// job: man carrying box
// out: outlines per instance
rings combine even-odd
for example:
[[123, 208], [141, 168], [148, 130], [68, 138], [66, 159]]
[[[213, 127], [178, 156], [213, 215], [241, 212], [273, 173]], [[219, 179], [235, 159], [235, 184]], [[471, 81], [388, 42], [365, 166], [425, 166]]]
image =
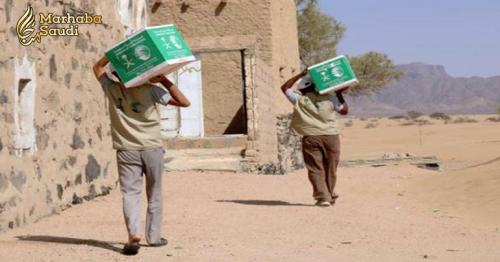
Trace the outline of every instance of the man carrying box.
[[[294, 131], [303, 136], [302, 142], [305, 165], [308, 170], [308, 176], [313, 188], [313, 196], [316, 201], [316, 205], [322, 207], [327, 207], [333, 205], [338, 196], [334, 191], [336, 180], [337, 167], [339, 162], [340, 150], [339, 130], [337, 120], [335, 114], [337, 112], [345, 116], [348, 112], [348, 106], [345, 102], [341, 91], [336, 92], [336, 97], [329, 94], [321, 95], [316, 92], [314, 85], [308, 74], [308, 69], [293, 77], [280, 88], [290, 101], [294, 104], [294, 108], [291, 127]], [[295, 91], [290, 88], [300, 79], [298, 90], [300, 91]]]
[[123, 250], [124, 254], [133, 255], [138, 253], [141, 239], [139, 230], [141, 197], [144, 174], [146, 181], [146, 192], [148, 201], [145, 236], [149, 246], [163, 246], [167, 244], [167, 240], [161, 237], [162, 215], [162, 176], [164, 164], [163, 159], [164, 153], [160, 125], [160, 117], [155, 103], [185, 107], [190, 106], [190, 102], [175, 85], [162, 75], [151, 79], [151, 83], [161, 83], [166, 89], [150, 84], [144, 84], [131, 88], [127, 88], [120, 82], [114, 81], [108, 77], [105, 67], [109, 62], [107, 58], [103, 56], [94, 66], [94, 72], [109, 100], [109, 110], [113, 143], [113, 148], [117, 150], [117, 158], [120, 186], [123, 197], [123, 211], [129, 236], [129, 240]]

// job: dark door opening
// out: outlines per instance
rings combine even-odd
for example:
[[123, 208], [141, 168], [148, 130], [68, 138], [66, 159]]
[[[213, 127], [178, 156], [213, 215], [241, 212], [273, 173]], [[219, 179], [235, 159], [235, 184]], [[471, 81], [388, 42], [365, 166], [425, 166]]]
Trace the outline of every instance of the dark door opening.
[[243, 51], [239, 50], [231, 50], [227, 51], [222, 51], [204, 52], [200, 53], [203, 66], [202, 74], [203, 92], [204, 129], [206, 136], [213, 136], [243, 134], [247, 134], [247, 115], [245, 103]]

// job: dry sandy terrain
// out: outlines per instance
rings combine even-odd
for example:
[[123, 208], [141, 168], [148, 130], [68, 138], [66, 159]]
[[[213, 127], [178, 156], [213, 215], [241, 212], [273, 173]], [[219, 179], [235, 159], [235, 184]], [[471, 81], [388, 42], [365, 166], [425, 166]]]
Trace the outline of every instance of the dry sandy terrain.
[[[116, 190], [108, 196], [73, 207], [61, 213], [38, 222], [0, 235], [0, 261], [424, 261], [500, 261], [500, 161], [495, 161], [500, 155], [500, 123], [483, 122], [467, 124], [443, 124], [441, 120], [427, 126], [403, 126], [395, 120], [378, 120], [377, 128], [364, 128], [369, 121], [353, 120], [353, 126], [344, 130], [343, 141], [344, 159], [379, 157], [386, 152], [408, 152], [419, 155], [437, 155], [445, 164], [442, 172], [431, 171], [404, 164], [400, 166], [341, 168], [338, 188], [339, 200], [334, 207], [320, 208], [312, 206], [311, 189], [304, 170], [285, 176], [257, 176], [226, 173], [167, 173], [165, 181], [165, 207], [164, 234], [170, 241], [168, 247], [158, 248], [142, 247], [139, 256], [125, 257], [119, 253], [126, 236], [121, 210], [120, 193]], [[422, 144], [419, 137], [420, 131], [423, 135]]]

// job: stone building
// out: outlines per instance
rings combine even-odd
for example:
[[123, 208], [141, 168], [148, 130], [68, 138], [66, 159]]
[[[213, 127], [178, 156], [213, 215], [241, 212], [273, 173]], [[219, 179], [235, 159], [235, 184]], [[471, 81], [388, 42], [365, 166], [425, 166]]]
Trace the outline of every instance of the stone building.
[[[64, 0], [24, 1], [0, 0], [0, 52], [0, 231], [20, 226], [97, 196], [106, 194], [117, 185], [115, 154], [112, 148], [106, 100], [91, 70], [92, 66], [103, 54], [105, 50], [136, 30], [147, 25], [175, 23], [187, 39], [200, 60], [170, 75], [193, 102], [193, 107], [184, 110], [168, 107], [162, 108], [163, 123], [169, 155], [166, 166], [174, 169], [186, 161], [193, 168], [223, 169], [225, 161], [229, 161], [230, 169], [254, 171], [263, 166], [290, 162], [278, 153], [277, 115], [290, 111], [289, 105], [280, 93], [279, 86], [298, 70], [299, 62], [295, 5], [294, 0], [165, 0], [161, 1], [131, 0], [102, 1], [94, 0]], [[102, 24], [82, 24], [78, 26], [79, 36], [48, 36], [28, 46], [20, 45], [18, 22], [28, 10], [28, 2], [33, 9], [38, 27], [38, 13], [102, 15]], [[282, 135], [280, 139], [290, 144], [289, 139]]]
[[[34, 221], [77, 203], [108, 193], [110, 189], [115, 187], [117, 179], [115, 157], [112, 147], [106, 101], [91, 69], [93, 64], [101, 57], [106, 49], [124, 37], [126, 33], [145, 25], [147, 17], [147, 2], [127, 0], [111, 1], [86, 0], [58, 1], [54, 0], [30, 1], [0, 0], [0, 108], [0, 231]], [[37, 25], [39, 21], [38, 14], [51, 12], [58, 16], [67, 13], [76, 15], [84, 13], [102, 15], [102, 24], [79, 24], [79, 36], [42, 37], [41, 43], [34, 42], [28, 46], [21, 46], [16, 29], [18, 21], [27, 9], [29, 2], [33, 9]]]
[[[277, 115], [290, 111], [290, 106], [279, 89], [281, 84], [299, 71], [299, 57], [295, 0], [214, 0], [178, 1], [158, 0], [151, 2], [150, 25], [175, 24], [182, 33], [199, 59], [196, 70], [189, 70], [190, 77], [197, 81], [181, 81], [185, 72], [181, 69], [179, 73], [179, 87], [185, 92], [191, 94], [192, 104], [191, 112], [179, 112], [181, 123], [180, 132], [170, 133], [166, 136], [178, 138], [168, 140], [167, 146], [170, 156], [173, 160], [166, 168], [175, 169], [195, 168], [200, 169], [238, 169], [242, 163], [244, 169], [251, 170], [262, 165], [278, 164]], [[186, 136], [182, 133], [187, 133], [187, 139], [179, 139]]]

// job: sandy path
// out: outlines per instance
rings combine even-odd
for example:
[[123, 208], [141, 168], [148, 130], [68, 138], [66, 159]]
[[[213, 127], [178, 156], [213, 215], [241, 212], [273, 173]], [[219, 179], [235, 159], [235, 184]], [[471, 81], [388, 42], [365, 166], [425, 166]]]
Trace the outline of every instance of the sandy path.
[[324, 209], [312, 206], [311, 190], [304, 172], [300, 171], [287, 176], [258, 176], [223, 173], [168, 173], [165, 182], [165, 222], [164, 233], [171, 243], [165, 248], [143, 247], [137, 257], [124, 257], [119, 251], [126, 236], [121, 211], [121, 199], [117, 189], [110, 195], [69, 209], [60, 214], [42, 220], [37, 223], [0, 235], [0, 261], [420, 261], [424, 260], [443, 261], [500, 261], [500, 224], [479, 224], [461, 216], [459, 212], [451, 208], [442, 210], [439, 203], [431, 201], [429, 195], [426, 183], [441, 175], [425, 170], [405, 166], [397, 167], [342, 169], [338, 192], [341, 197], [335, 207]]

